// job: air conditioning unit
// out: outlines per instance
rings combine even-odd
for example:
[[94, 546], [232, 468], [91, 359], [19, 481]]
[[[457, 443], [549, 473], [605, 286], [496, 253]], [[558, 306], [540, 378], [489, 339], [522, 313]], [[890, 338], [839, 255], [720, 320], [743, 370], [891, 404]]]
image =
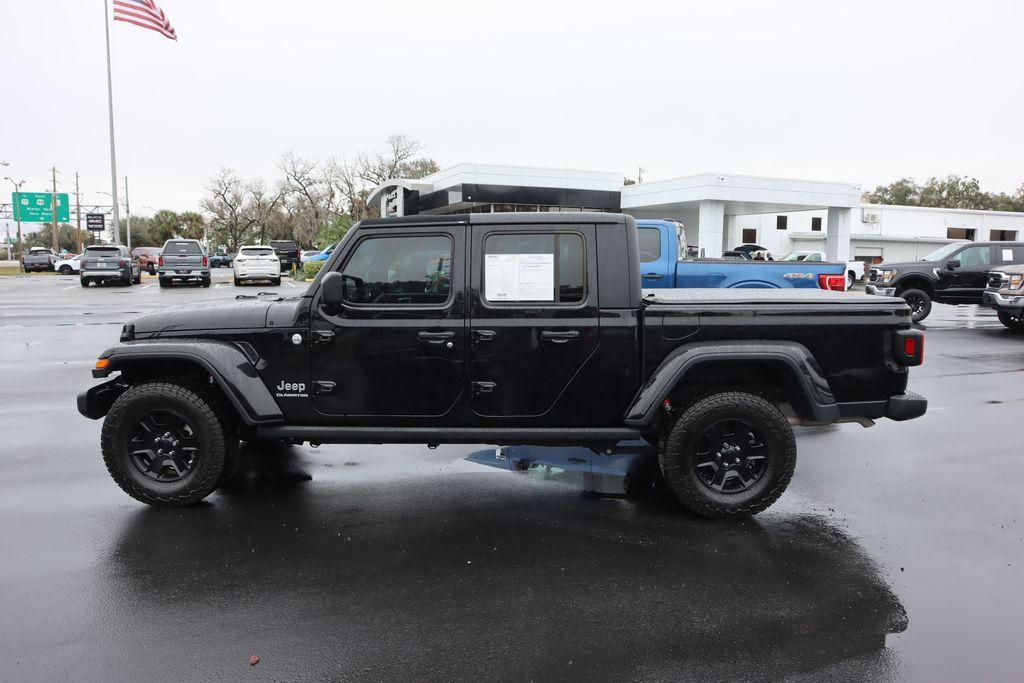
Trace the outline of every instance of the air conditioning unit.
[[876, 211], [863, 210], [861, 219], [863, 223], [880, 223], [880, 212]]

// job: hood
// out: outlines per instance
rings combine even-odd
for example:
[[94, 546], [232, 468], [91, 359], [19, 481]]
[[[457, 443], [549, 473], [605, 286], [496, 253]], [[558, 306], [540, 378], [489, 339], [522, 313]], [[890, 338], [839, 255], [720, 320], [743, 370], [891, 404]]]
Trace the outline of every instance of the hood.
[[870, 268], [880, 269], [895, 269], [899, 272], [915, 271], [929, 272], [938, 265], [936, 262], [926, 261], [913, 261], [909, 262], [890, 263], [886, 262], [870, 266]]
[[233, 300], [206, 302], [176, 306], [141, 316], [130, 321], [129, 325], [133, 326], [135, 335], [148, 335], [192, 331], [263, 328], [266, 322], [267, 312], [276, 300], [247, 299], [243, 300]]

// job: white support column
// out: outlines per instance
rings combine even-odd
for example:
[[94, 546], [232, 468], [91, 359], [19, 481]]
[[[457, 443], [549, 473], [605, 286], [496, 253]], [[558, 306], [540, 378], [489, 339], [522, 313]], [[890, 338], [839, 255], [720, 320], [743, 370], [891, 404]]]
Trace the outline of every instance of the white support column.
[[722, 246], [723, 252], [728, 250], [733, 246], [739, 245], [741, 242], [740, 237], [737, 233], [737, 215], [725, 215], [725, 229], [723, 235]]
[[724, 230], [724, 202], [716, 200], [702, 200], [699, 205], [698, 228], [698, 246], [701, 256], [709, 258], [721, 257], [723, 252]]
[[827, 214], [827, 229], [825, 250], [827, 260], [843, 262], [851, 260], [850, 238], [852, 229], [853, 208], [829, 207]]

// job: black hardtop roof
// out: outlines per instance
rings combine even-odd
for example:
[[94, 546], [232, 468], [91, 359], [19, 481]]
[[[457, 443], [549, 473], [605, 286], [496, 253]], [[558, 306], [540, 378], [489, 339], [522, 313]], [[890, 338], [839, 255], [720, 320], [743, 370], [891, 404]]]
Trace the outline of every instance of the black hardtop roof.
[[507, 213], [493, 213], [430, 215], [424, 214], [400, 217], [364, 219], [356, 225], [363, 227], [396, 227], [422, 225], [494, 224], [515, 224], [527, 226], [531, 225], [560, 223], [619, 224], [625, 225], [632, 217], [619, 213], [593, 212], [511, 212]]

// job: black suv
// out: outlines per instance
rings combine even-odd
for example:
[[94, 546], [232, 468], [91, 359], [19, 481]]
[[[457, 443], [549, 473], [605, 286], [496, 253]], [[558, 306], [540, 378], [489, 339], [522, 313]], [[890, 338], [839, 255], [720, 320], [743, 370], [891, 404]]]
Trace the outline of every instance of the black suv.
[[274, 249], [280, 260], [282, 273], [289, 270], [294, 266], [298, 268], [301, 264], [301, 252], [297, 244], [291, 240], [271, 240], [269, 246]]
[[983, 304], [982, 297], [987, 285], [987, 273], [999, 266], [1024, 263], [1024, 242], [963, 242], [951, 243], [938, 248], [919, 261], [906, 263], [880, 264], [870, 270], [866, 294], [902, 297], [911, 308], [914, 322], [922, 321], [929, 315], [933, 302], [956, 304]]

